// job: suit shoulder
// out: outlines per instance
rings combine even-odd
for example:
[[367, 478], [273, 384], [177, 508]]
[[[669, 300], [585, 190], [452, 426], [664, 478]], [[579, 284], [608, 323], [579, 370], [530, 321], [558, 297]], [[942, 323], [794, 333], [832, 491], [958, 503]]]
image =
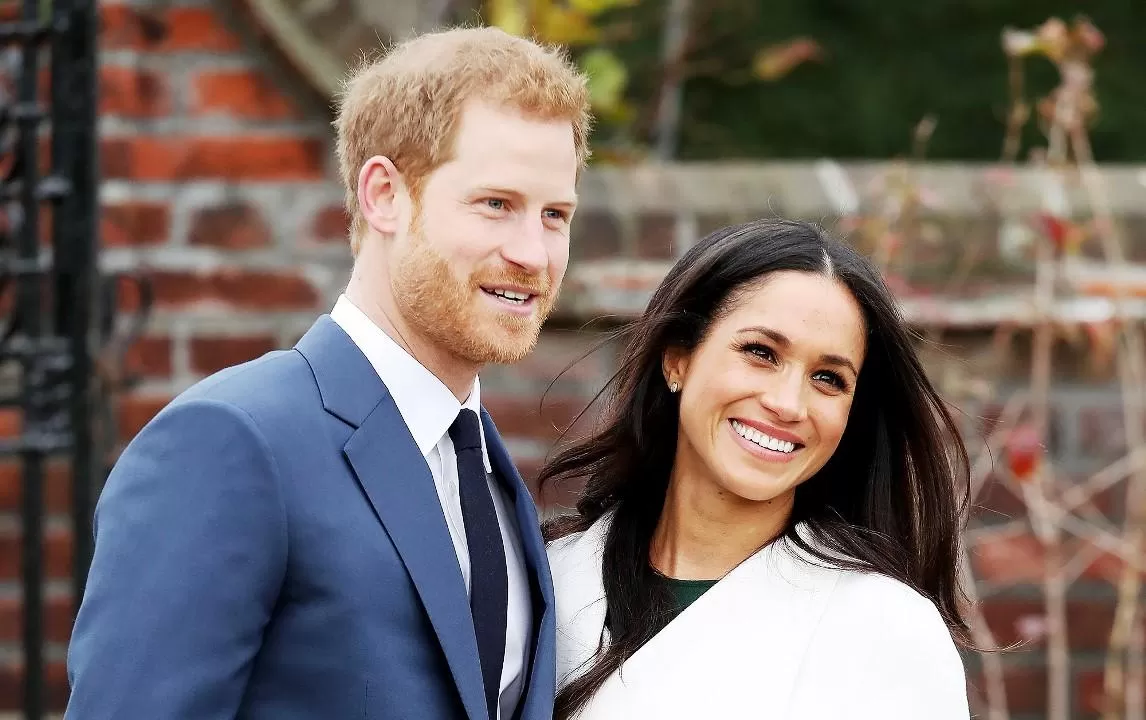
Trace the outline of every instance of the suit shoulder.
[[236, 406], [254, 417], [275, 406], [291, 405], [300, 401], [317, 398], [317, 391], [310, 366], [298, 351], [291, 349], [273, 351], [260, 357], [219, 371], [195, 383], [175, 398], [174, 403], [202, 400], [220, 402]]
[[273, 445], [280, 429], [298, 423], [300, 419], [312, 416], [309, 410], [321, 408], [321, 399], [309, 363], [294, 349], [273, 351], [259, 358], [224, 369], [198, 381], [180, 393], [141, 429], [139, 435], [145, 435], [160, 427], [169, 427], [171, 422], [199, 424], [203, 422], [201, 413], [226, 411], [243, 418]]

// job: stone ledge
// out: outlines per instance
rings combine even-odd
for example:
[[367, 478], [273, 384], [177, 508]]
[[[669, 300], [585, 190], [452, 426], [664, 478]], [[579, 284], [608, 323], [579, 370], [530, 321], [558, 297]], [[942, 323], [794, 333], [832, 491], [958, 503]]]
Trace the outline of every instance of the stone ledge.
[[[672, 265], [671, 261], [613, 259], [581, 262], [570, 268], [554, 318], [556, 322], [600, 321], [607, 324], [627, 322], [639, 316], [644, 310], [652, 294]], [[991, 328], [1003, 324], [1020, 327], [1031, 327], [1040, 317], [1030, 285], [1006, 285], [976, 294], [950, 294], [925, 291], [899, 294], [900, 305], [908, 322], [914, 325], [973, 330]], [[1079, 262], [1067, 271], [1066, 277], [1083, 289], [1076, 295], [1060, 297], [1053, 305], [1049, 319], [1062, 323], [1097, 323], [1118, 317], [1118, 305], [1113, 293], [1122, 287], [1126, 295], [1124, 310], [1129, 319], [1146, 320], [1146, 267], [1135, 265], [1108, 272], [1099, 265]]]
[[[845, 162], [822, 160], [798, 162], [717, 162], [639, 165], [628, 167], [593, 167], [585, 172], [579, 188], [583, 208], [620, 211], [643, 210], [678, 214], [684, 212], [776, 215], [797, 217], [838, 216], [855, 209], [851, 203], [862, 203], [884, 176], [908, 166], [918, 184], [935, 195], [938, 212], [957, 215], [973, 214], [991, 208], [999, 212], [1026, 214], [1051, 207], [1068, 215], [1089, 205], [1078, 170], [1049, 171], [1025, 166], [990, 164], [925, 162], [909, 166], [889, 161]], [[1146, 165], [1100, 165], [1098, 174], [1114, 214], [1142, 214], [1146, 197]]]

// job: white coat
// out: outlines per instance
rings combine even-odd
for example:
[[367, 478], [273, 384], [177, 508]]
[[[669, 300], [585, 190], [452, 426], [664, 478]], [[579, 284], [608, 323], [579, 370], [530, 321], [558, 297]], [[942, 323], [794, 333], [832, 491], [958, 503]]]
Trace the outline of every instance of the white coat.
[[[886, 576], [825, 567], [782, 539], [743, 562], [680, 614], [611, 676], [578, 716], [578, 720], [681, 720], [758, 718], [766, 720], [969, 720], [967, 689], [963, 662], [934, 604], [907, 586]], [[587, 667], [603, 638], [607, 641], [601, 555], [611, 516], [607, 514], [586, 531], [552, 541], [548, 550], [555, 585], [558, 688], [562, 687]]]

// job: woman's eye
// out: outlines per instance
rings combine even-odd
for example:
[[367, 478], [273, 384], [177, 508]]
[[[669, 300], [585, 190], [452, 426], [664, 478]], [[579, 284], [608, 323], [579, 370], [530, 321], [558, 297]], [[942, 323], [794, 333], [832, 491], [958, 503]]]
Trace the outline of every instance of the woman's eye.
[[492, 209], [500, 211], [505, 208], [505, 200], [498, 198], [491, 198], [487, 200], [487, 205]]
[[775, 356], [771, 349], [762, 345], [752, 343], [745, 346], [743, 350], [757, 357], [770, 362], [775, 362]]
[[846, 389], [846, 382], [837, 374], [830, 372], [822, 372], [814, 374], [813, 378], [825, 382], [834, 387], [840, 390]]

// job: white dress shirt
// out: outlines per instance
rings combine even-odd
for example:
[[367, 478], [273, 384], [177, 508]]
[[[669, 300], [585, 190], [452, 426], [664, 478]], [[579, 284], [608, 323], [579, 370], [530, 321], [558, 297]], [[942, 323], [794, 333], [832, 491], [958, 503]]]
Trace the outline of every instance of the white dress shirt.
[[[470, 561], [462, 514], [456, 456], [448, 430], [462, 408], [471, 409], [480, 416], [480, 391], [477, 379], [464, 404], [434, 375], [399, 345], [343, 295], [332, 310], [331, 317], [349, 336], [373, 366], [390, 393], [414, 440], [428, 463], [468, 593], [471, 585]], [[506, 646], [501, 677], [498, 718], [510, 718], [516, 709], [526, 679], [533, 621], [529, 585], [512, 502], [493, 477], [483, 431], [482, 452], [500, 526], [507, 563], [508, 599]]]

